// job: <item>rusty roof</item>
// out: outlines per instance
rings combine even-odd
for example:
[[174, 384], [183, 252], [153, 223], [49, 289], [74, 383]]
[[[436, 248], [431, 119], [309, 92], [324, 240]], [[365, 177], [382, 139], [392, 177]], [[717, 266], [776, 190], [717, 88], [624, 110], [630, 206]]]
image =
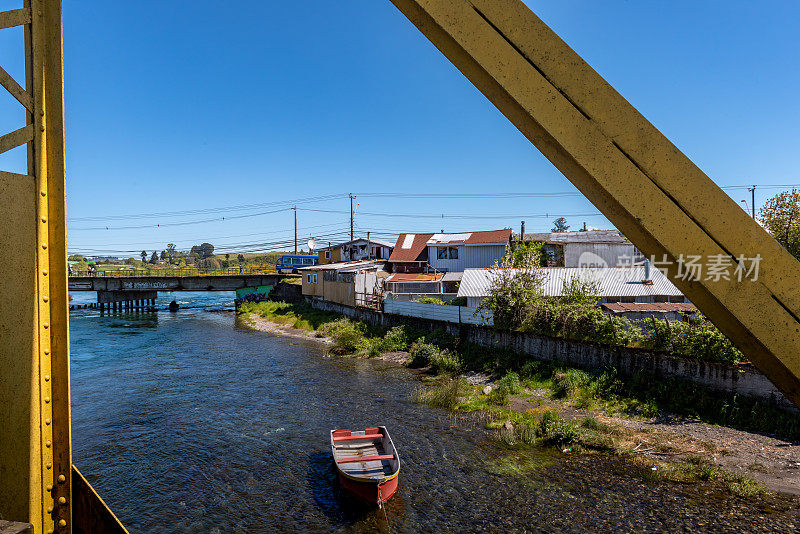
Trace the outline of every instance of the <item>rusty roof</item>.
[[689, 303], [670, 303], [666, 302], [642, 303], [632, 303], [617, 302], [613, 303], [605, 303], [600, 306], [614, 313], [633, 312], [665, 313], [668, 312], [684, 312], [693, 313], [697, 311], [696, 305]]
[[433, 282], [441, 280], [443, 276], [443, 273], [396, 273], [387, 278], [386, 277], [386, 282]]
[[430, 233], [417, 234], [409, 233], [404, 233], [399, 236], [392, 252], [388, 260], [390, 262], [410, 262], [427, 261], [427, 242], [434, 235]]

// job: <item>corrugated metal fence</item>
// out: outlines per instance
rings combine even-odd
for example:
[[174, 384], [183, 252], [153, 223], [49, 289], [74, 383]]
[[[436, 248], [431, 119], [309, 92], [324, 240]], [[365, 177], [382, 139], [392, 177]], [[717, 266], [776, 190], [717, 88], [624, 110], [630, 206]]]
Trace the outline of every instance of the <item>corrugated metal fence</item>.
[[415, 302], [408, 302], [393, 300], [384, 300], [384, 313], [400, 315], [463, 324], [472, 324], [486, 326], [494, 325], [491, 311], [479, 311], [474, 307], [428, 304]]

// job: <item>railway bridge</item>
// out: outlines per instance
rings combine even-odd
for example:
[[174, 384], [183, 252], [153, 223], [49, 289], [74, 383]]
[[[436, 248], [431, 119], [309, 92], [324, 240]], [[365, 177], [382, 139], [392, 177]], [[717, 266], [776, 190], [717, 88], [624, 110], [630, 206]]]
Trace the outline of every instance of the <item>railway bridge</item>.
[[68, 282], [68, 292], [87, 291], [97, 291], [97, 305], [102, 309], [133, 309], [147, 307], [152, 307], [159, 291], [233, 291], [245, 288], [254, 288], [277, 285], [282, 279], [297, 277], [300, 275], [283, 275], [275, 273], [243, 273], [241, 274], [191, 274], [187, 275], [175, 274], [136, 276], [137, 274], [105, 276], [90, 276], [86, 275], [70, 276]]

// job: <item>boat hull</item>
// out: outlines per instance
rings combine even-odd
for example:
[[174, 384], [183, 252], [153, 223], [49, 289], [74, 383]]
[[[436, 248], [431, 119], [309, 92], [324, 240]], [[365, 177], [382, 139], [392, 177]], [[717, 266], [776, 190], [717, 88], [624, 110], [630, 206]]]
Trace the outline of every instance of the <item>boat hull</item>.
[[354, 496], [371, 504], [380, 504], [389, 500], [397, 491], [399, 478], [395, 477], [382, 483], [371, 483], [353, 480], [342, 474], [338, 473], [339, 480], [342, 488]]

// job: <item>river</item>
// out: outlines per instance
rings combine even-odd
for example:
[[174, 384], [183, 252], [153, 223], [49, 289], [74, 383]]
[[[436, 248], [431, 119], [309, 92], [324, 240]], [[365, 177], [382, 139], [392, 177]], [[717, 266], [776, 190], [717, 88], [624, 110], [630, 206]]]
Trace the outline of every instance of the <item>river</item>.
[[[500, 447], [476, 421], [414, 403], [411, 396], [422, 383], [412, 371], [378, 360], [327, 357], [324, 347], [315, 342], [276, 337], [237, 326], [231, 307], [233, 293], [161, 293], [157, 312], [102, 314], [97, 310], [70, 311], [73, 460], [132, 533], [207, 532], [393, 532], [606, 532], [629, 531], [790, 532], [800, 527], [797, 511], [752, 504], [749, 500], [691, 486], [650, 482], [627, 474], [621, 460], [602, 456], [565, 455], [556, 451], [533, 455]], [[401, 457], [400, 489], [383, 511], [362, 507], [340, 494], [327, 442], [330, 428], [360, 429], [379, 424], [389, 427]], [[177, 314], [164, 310], [174, 297], [183, 305]], [[93, 294], [76, 292], [74, 304], [89, 301]], [[526, 468], [514, 473], [518, 455]]]

